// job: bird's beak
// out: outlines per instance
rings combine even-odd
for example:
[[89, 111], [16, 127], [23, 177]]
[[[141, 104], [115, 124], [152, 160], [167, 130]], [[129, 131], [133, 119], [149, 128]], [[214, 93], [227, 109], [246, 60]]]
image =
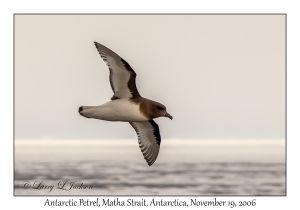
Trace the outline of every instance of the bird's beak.
[[173, 118], [170, 114], [166, 112], [164, 116], [170, 118], [172, 121]]

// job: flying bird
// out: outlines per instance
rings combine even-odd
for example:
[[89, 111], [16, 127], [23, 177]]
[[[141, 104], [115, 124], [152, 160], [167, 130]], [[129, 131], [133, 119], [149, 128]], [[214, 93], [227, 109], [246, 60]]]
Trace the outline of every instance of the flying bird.
[[94, 41], [94, 43], [101, 57], [107, 65], [110, 72], [109, 78], [111, 87], [114, 93], [110, 101], [100, 106], [83, 106], [79, 107], [79, 114], [87, 118], [91, 118], [109, 121], [114, 121], [129, 122], [134, 129], [138, 137], [139, 146], [144, 157], [150, 167], [156, 160], [159, 153], [161, 140], [159, 129], [159, 127], [153, 119], [160, 117], [169, 117], [172, 121], [173, 117], [166, 111], [166, 107], [162, 104], [142, 97], [138, 92], [135, 81], [137, 75], [128, 63], [117, 54], [108, 48]]

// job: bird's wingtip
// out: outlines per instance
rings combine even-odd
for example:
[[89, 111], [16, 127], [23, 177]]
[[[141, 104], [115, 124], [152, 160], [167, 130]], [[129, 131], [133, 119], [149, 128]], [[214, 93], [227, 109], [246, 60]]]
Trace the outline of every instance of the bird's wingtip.
[[147, 163], [149, 167], [153, 165], [153, 163], [147, 161]]

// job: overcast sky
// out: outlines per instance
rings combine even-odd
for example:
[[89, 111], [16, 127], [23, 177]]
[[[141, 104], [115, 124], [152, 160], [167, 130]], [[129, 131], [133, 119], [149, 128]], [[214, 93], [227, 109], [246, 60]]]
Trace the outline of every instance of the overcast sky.
[[136, 138], [136, 134], [128, 123], [103, 121], [84, 118], [78, 114], [78, 107], [82, 105], [99, 105], [108, 102], [113, 94], [108, 79], [109, 71], [95, 48], [93, 41], [99, 42], [117, 53], [130, 64], [137, 74], [137, 87], [142, 96], [164, 104], [174, 119], [160, 118], [155, 120], [160, 127], [162, 138], [193, 139], [284, 139], [285, 129], [285, 15], [136, 15], [62, 15], [38, 15], [15, 15], [15, 139], [38, 139], [42, 138], [65, 139], [122, 139]]

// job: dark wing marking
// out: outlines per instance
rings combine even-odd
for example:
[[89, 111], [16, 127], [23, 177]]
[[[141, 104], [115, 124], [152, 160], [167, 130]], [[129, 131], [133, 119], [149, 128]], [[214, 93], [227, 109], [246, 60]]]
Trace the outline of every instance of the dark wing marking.
[[158, 126], [153, 119], [148, 121], [133, 122], [129, 122], [131, 125], [135, 130], [138, 136], [138, 140], [139, 146], [142, 152], [144, 157], [150, 167], [153, 163], [154, 163], [158, 156], [160, 147], [161, 139]]
[[97, 49], [101, 57], [107, 65], [109, 69], [110, 73], [110, 78], [109, 76], [111, 86], [114, 93], [113, 98], [112, 96], [111, 100], [122, 98], [131, 98], [139, 95], [135, 82], [136, 74], [129, 64], [118, 55], [114, 52], [106, 47], [96, 42], [94, 42]]

